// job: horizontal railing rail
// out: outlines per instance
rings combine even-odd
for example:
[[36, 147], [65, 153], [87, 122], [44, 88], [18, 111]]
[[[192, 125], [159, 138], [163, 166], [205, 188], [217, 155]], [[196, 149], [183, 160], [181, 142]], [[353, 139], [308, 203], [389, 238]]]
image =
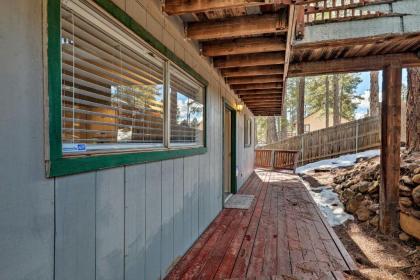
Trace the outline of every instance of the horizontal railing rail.
[[299, 151], [291, 150], [266, 149], [265, 149], [256, 149], [255, 152], [255, 168], [267, 168], [279, 170], [282, 169], [286, 169], [295, 171], [297, 167], [299, 156]]

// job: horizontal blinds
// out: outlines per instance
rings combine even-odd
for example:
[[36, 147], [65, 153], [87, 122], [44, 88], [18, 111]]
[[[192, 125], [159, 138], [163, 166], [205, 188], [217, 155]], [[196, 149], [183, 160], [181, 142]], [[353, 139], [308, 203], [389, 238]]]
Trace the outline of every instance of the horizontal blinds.
[[190, 144], [199, 145], [203, 144], [203, 125], [204, 103], [204, 96], [202, 87], [193, 81], [183, 73], [171, 66], [170, 77], [170, 118], [171, 130], [170, 139], [172, 144]]
[[62, 49], [62, 138], [64, 150], [77, 144], [84, 144], [88, 150], [119, 148], [133, 148], [162, 145], [164, 132], [163, 119], [164, 110], [163, 101], [164, 61], [140, 46], [138, 51], [133, 50], [92, 24], [69, 9], [62, 4], [61, 41]]

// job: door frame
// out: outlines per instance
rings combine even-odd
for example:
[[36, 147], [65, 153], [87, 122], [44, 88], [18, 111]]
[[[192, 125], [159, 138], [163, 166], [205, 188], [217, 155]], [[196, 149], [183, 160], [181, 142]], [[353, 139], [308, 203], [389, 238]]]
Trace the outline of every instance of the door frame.
[[[237, 143], [236, 122], [237, 118], [236, 111], [225, 99], [224, 103], [222, 117], [223, 122], [222, 129], [222, 136], [223, 134], [222, 141], [223, 145], [222, 150], [222, 166], [224, 166], [224, 161], [225, 149], [224, 145], [225, 135], [224, 131], [225, 129], [225, 109], [228, 109], [231, 113], [231, 175], [230, 177], [231, 193], [234, 194], [237, 192], [237, 188], [236, 165], [236, 149]], [[225, 171], [222, 167], [222, 193], [224, 185], [223, 187], [224, 181]], [[223, 201], [223, 195], [222, 198]], [[224, 200], [223, 203], [224, 205]]]

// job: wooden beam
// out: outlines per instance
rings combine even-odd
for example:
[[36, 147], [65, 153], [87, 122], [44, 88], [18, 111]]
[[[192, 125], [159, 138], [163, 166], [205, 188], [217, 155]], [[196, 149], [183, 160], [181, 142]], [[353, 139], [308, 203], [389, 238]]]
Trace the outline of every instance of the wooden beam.
[[282, 100], [281, 98], [277, 98], [265, 97], [266, 98], [254, 99], [244, 99], [242, 98], [240, 99], [246, 103], [257, 103], [262, 101], [265, 102], [280, 102], [281, 104]]
[[295, 14], [296, 19], [295, 34], [295, 39], [298, 40], [302, 40], [304, 36], [305, 23], [304, 19], [305, 15], [305, 7], [300, 5], [295, 7], [295, 11], [296, 15]]
[[286, 47], [284, 40], [277, 37], [270, 38], [264, 37], [259, 37], [255, 38], [241, 38], [230, 40], [220, 40], [208, 42], [203, 43], [201, 52], [205, 56], [212, 57], [217, 56], [234, 55], [238, 54], [257, 53], [265, 52], [284, 51]]
[[278, 65], [274, 65], [272, 66], [253, 66], [249, 67], [229, 68], [221, 69], [221, 74], [225, 77], [244, 77], [251, 76], [268, 75], [272, 75], [283, 74], [283, 67], [282, 67]]
[[263, 83], [259, 84], [247, 84], [231, 85], [230, 87], [234, 90], [247, 90], [266, 89], [281, 89], [282, 87], [282, 83]]
[[399, 224], [398, 216], [399, 200], [400, 161], [401, 127], [401, 91], [402, 75], [401, 66], [397, 64], [385, 66], [383, 73], [383, 89], [382, 106], [381, 129], [381, 153], [380, 157], [381, 163], [381, 172], [380, 201], [380, 218], [379, 225], [381, 232], [386, 234], [394, 232], [398, 230]]
[[292, 64], [290, 66], [288, 77], [306, 76], [339, 73], [370, 71], [380, 70], [390, 63], [394, 64], [395, 63], [399, 64], [403, 67], [413, 67], [420, 66], [420, 55], [413, 53], [403, 53], [399, 54], [394, 54], [371, 56], [366, 57], [348, 58], [331, 60], [312, 62], [303, 62]]
[[262, 83], [279, 82], [283, 82], [283, 77], [280, 75], [273, 75], [271, 76], [266, 76], [246, 77], [236, 77], [228, 78], [227, 77], [226, 82], [231, 85], [236, 84], [243, 84]]
[[223, 9], [229, 9], [241, 7], [249, 7], [275, 3], [276, 4], [290, 4], [292, 0], [166, 0], [162, 8], [165, 13], [169, 15], [177, 15], [206, 12]]
[[239, 90], [235, 91], [236, 94], [240, 96], [253, 95], [258, 95], [275, 94], [280, 95], [282, 94], [282, 90], [280, 89], [259, 89], [255, 90]]
[[287, 31], [287, 15], [282, 13], [278, 14], [270, 14], [254, 15], [225, 18], [227, 19], [188, 23], [186, 30], [186, 36], [191, 39], [198, 40], [204, 40], [228, 38], [244, 36], [258, 35], [268, 33], [283, 33]]
[[213, 63], [214, 63], [214, 67], [219, 68], [243, 67], [252, 66], [258, 66], [279, 64], [283, 64], [285, 60], [284, 52], [269, 52], [271, 53], [266, 53], [248, 54], [219, 57], [214, 58]]
[[264, 96], [256, 95], [251, 95], [239, 97], [244, 101], [257, 100], [263, 100], [261, 99], [267, 100], [265, 99], [281, 100], [283, 96], [274, 94], [272, 95], [262, 95]]

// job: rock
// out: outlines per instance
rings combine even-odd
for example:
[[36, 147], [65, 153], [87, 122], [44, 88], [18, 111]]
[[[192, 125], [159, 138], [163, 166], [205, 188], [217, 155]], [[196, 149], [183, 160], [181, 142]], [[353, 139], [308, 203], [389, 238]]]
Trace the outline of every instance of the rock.
[[356, 192], [358, 190], [359, 186], [359, 184], [356, 184], [352, 185], [349, 187], [352, 191]]
[[369, 210], [365, 207], [358, 207], [360, 208], [356, 211], [355, 215], [356, 214], [358, 220], [363, 222], [368, 220], [370, 216], [370, 214]]
[[420, 219], [420, 210], [411, 209], [411, 210], [410, 214], [418, 219]]
[[373, 203], [375, 204], [372, 204], [367, 208], [371, 211], [377, 213], [379, 211], [379, 207], [380, 207], [378, 203]]
[[408, 241], [410, 238], [410, 236], [404, 232], [401, 232], [399, 235], [399, 239], [403, 241]]
[[353, 191], [349, 189], [345, 189], [342, 193], [341, 196], [343, 201], [346, 202], [351, 198], [354, 196], [354, 192]]
[[418, 186], [417, 187], [413, 189], [412, 193], [412, 197], [414, 202], [417, 206], [420, 206], [420, 185]]
[[418, 184], [420, 184], [420, 174], [415, 174], [417, 175], [414, 175], [412, 179], [413, 183]]
[[354, 213], [357, 211], [361, 203], [361, 201], [356, 199], [357, 198], [353, 198], [349, 200], [346, 205], [346, 211], [353, 214]]
[[412, 192], [411, 188], [408, 187], [404, 185], [400, 184], [399, 187], [399, 195], [401, 196], [410, 197], [412, 193]]
[[362, 181], [361, 184], [360, 182], [358, 188], [359, 192], [364, 193], [368, 192], [370, 183], [366, 181]]
[[413, 185], [413, 183], [412, 179], [408, 176], [404, 175], [406, 176], [402, 176], [400, 179], [400, 182], [404, 183], [404, 184], [409, 186]]
[[369, 220], [369, 224], [377, 228], [378, 228], [379, 224], [379, 217], [380, 216], [376, 215], [374, 217]]
[[409, 197], [401, 197], [399, 200], [399, 202], [401, 206], [409, 208], [410, 207], [414, 204], [413, 203]]
[[355, 199], [357, 199], [359, 201], [363, 201], [364, 199], [364, 195], [360, 193], [358, 193], [355, 195]]
[[413, 173], [416, 174], [420, 174], [420, 167], [419, 167], [415, 169], [414, 169]]
[[368, 189], [368, 193], [370, 194], [378, 192], [379, 188], [379, 182], [377, 181], [376, 181], [372, 182], [372, 183]]

